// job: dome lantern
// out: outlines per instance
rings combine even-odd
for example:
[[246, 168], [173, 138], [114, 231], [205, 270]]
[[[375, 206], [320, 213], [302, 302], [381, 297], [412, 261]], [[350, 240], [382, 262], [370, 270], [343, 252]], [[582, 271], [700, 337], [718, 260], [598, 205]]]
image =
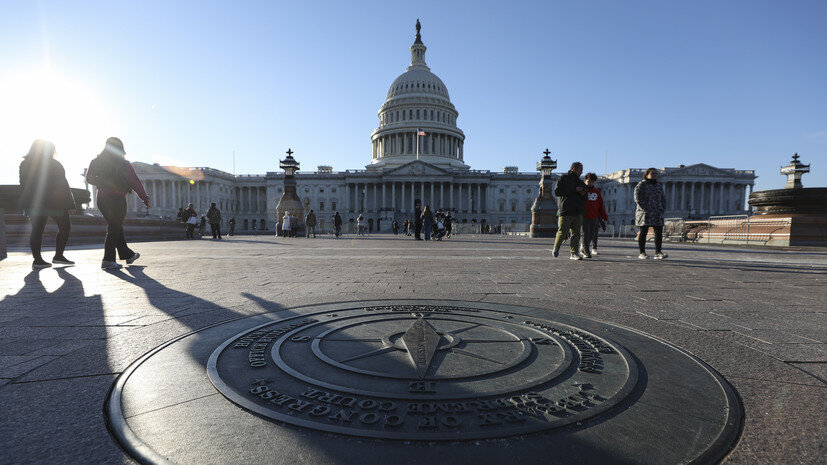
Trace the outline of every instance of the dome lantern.
[[411, 63], [410, 67], [424, 67], [425, 69], [429, 69], [426, 64], [424, 56], [427, 48], [424, 44], [421, 39], [421, 24], [417, 18], [416, 27], [416, 32], [417, 30], [415, 41], [411, 48], [411, 52], [412, 56]]

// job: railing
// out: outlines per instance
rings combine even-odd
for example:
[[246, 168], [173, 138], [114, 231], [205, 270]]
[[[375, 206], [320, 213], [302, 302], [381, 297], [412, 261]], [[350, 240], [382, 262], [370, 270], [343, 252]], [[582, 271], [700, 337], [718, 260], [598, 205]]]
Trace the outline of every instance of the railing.
[[664, 240], [678, 242], [684, 242], [730, 244], [788, 245], [791, 222], [790, 218], [763, 218], [759, 216], [736, 215], [728, 216], [712, 216], [705, 220], [686, 220], [682, 218], [668, 218], [664, 220]]

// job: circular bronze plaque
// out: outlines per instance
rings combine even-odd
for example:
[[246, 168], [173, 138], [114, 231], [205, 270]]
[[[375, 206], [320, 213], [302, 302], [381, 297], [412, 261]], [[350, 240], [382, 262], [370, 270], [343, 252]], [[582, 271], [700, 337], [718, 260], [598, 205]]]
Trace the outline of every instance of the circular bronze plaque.
[[401, 454], [418, 463], [651, 463], [715, 463], [725, 456], [738, 438], [742, 408], [730, 385], [703, 362], [671, 344], [630, 329], [542, 309], [486, 303], [407, 300], [322, 304], [236, 319], [204, 328], [165, 344], [132, 364], [118, 379], [106, 405], [111, 432], [131, 455], [143, 463], [249, 462], [254, 463], [384, 463]]
[[534, 432], [581, 421], [612, 408], [634, 389], [638, 372], [635, 363], [617, 343], [565, 324], [525, 318], [501, 312], [456, 306], [403, 305], [364, 307], [291, 318], [253, 328], [227, 340], [211, 355], [207, 369], [212, 383], [224, 396], [241, 406], [265, 416], [300, 426], [343, 434], [409, 440], [492, 438]]

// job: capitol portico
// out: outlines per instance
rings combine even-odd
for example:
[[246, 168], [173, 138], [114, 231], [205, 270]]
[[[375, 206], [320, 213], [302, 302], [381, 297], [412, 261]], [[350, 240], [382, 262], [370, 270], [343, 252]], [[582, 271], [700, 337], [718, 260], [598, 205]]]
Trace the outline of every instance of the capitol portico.
[[[321, 230], [329, 230], [334, 213], [338, 211], [346, 224], [363, 214], [371, 231], [389, 231], [393, 220], [413, 219], [414, 207], [428, 205], [433, 209], [450, 210], [460, 223], [516, 224], [526, 228], [531, 219], [531, 208], [539, 189], [540, 173], [520, 172], [515, 166], [506, 166], [499, 172], [471, 169], [466, 162], [464, 151], [465, 134], [457, 125], [459, 113], [452, 103], [446, 84], [426, 65], [425, 50], [417, 21], [417, 34], [410, 48], [411, 63], [392, 83], [378, 112], [379, 125], [371, 134], [371, 160], [365, 168], [334, 172], [331, 166], [320, 166], [314, 171], [299, 171], [296, 175], [297, 192], [303, 203], [305, 212], [315, 210]], [[225, 222], [235, 217], [237, 231], [274, 230], [278, 215], [276, 208], [284, 188], [284, 173], [275, 171], [254, 175], [235, 175], [211, 168], [164, 166], [135, 162], [134, 166], [153, 200], [153, 208], [146, 209], [134, 195], [130, 196], [130, 215], [148, 215], [174, 218], [179, 208], [193, 202], [199, 215], [204, 215], [211, 202], [216, 202]], [[717, 168], [702, 164], [662, 169], [660, 174], [670, 205], [667, 216], [697, 217], [701, 215], [745, 213], [745, 198], [755, 179], [754, 172]], [[618, 227], [631, 224], [634, 216], [633, 188], [643, 171], [628, 169], [602, 176], [597, 182], [603, 193], [611, 223]], [[560, 167], [567, 167], [571, 161], [560, 161]]]

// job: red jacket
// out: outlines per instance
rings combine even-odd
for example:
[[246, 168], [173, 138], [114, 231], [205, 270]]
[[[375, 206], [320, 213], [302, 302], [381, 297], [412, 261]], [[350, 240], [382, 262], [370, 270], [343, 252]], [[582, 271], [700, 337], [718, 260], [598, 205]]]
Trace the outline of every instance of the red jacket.
[[585, 210], [584, 217], [588, 219], [596, 219], [599, 217], [607, 221], [608, 217], [604, 207], [602, 196], [596, 187], [588, 187], [587, 189], [588, 195], [585, 204]]

